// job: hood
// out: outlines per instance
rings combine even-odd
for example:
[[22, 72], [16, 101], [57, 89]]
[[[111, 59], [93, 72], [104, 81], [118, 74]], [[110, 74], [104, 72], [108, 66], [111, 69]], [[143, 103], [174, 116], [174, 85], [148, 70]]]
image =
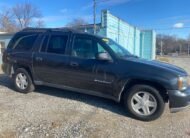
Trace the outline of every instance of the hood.
[[132, 57], [128, 58], [125, 58], [125, 60], [128, 60], [138, 63], [145, 65], [154, 67], [170, 71], [174, 73], [179, 76], [186, 76], [188, 75], [186, 71], [183, 69], [179, 67], [165, 62], [161, 62], [156, 60], [150, 60], [139, 58]]

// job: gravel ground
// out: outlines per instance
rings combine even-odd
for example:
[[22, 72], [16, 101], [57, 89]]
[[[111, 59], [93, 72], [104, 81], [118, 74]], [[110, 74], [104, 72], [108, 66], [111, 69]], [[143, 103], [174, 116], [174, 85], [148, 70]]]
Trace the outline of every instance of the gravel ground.
[[172, 57], [168, 58], [171, 63], [179, 66], [185, 69], [185, 70], [189, 72], [190, 75], [190, 56], [189, 58], [187, 57], [179, 58], [175, 57], [177, 58], [170, 58]]
[[[134, 137], [155, 137], [166, 138], [190, 137], [190, 109], [170, 115], [168, 107], [167, 106], [165, 112], [161, 118], [152, 122], [144, 122], [138, 121], [132, 118], [123, 110], [122, 105], [106, 99], [76, 93], [47, 87], [38, 87], [35, 92], [28, 94], [23, 94], [15, 92], [10, 79], [1, 73], [0, 78], [0, 138], [18, 137], [23, 138], [39, 138], [48, 137], [52, 138], [57, 137], [90, 137], [94, 138], [99, 137], [119, 138]], [[190, 59], [188, 58], [183, 59], [179, 58], [171, 58], [170, 61], [184, 68], [190, 72]]]

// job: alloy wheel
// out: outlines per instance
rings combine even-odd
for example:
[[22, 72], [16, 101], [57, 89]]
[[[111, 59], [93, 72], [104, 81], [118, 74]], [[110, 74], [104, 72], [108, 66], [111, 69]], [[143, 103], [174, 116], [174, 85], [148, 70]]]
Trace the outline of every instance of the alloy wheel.
[[138, 93], [134, 94], [131, 100], [132, 109], [138, 114], [140, 115], [147, 116], [151, 115], [156, 111], [157, 107], [157, 101], [155, 97], [151, 94], [148, 92], [140, 91], [142, 92], [136, 92]]
[[16, 79], [16, 83], [17, 87], [23, 90], [24, 90], [28, 87], [28, 83], [27, 76], [23, 73], [19, 73], [18, 75], [17, 73]]

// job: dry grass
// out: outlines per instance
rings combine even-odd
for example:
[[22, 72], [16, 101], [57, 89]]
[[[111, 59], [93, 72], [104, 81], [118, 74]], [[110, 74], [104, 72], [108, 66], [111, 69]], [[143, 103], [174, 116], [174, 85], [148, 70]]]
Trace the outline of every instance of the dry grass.
[[170, 62], [169, 58], [165, 57], [157, 57], [156, 59], [160, 61], [167, 62], [169, 63]]
[[0, 65], [0, 74], [2, 74], [3, 73], [2, 69], [2, 65]]

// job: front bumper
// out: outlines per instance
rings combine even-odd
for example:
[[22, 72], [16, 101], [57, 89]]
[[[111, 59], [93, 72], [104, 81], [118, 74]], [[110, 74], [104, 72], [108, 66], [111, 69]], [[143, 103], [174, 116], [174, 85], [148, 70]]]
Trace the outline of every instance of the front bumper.
[[168, 91], [169, 97], [169, 103], [170, 111], [173, 113], [183, 110], [185, 108], [190, 107], [190, 87], [189, 87], [184, 91], [182, 92], [178, 90], [170, 90]]

